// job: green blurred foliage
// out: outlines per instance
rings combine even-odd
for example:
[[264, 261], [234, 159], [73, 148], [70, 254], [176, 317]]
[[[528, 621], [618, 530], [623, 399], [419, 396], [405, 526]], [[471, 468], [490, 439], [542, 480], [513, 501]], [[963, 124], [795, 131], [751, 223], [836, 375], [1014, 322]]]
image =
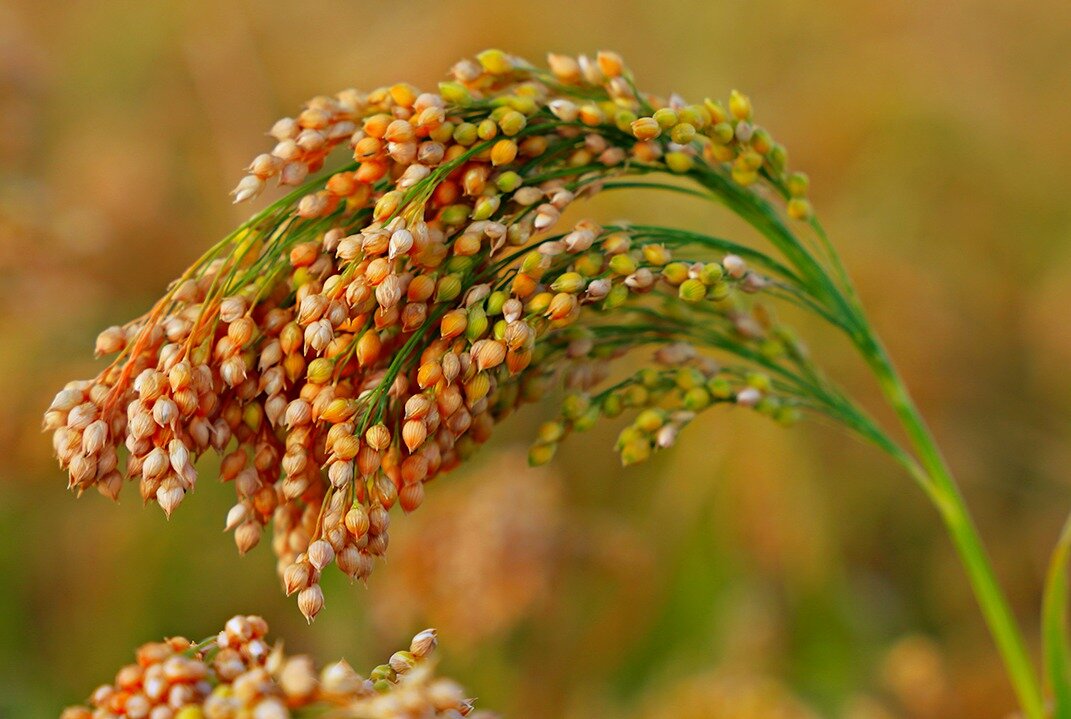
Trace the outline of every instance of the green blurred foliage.
[[[74, 501], [37, 430], [40, 412], [64, 381], [96, 372], [90, 356], [96, 330], [138, 314], [205, 246], [242, 218], [225, 197], [273, 121], [316, 93], [408, 80], [431, 88], [455, 59], [492, 45], [538, 60], [544, 52], [621, 51], [644, 88], [696, 98], [747, 90], [761, 119], [812, 178], [813, 200], [959, 475], [1016, 609], [1035, 636], [1041, 569], [1067, 507], [1071, 398], [1071, 242], [1071, 148], [1067, 95], [1071, 82], [1071, 5], [1053, 0], [872, 3], [865, 0], [716, 2], [367, 2], [41, 2], [10, 0], [0, 6], [0, 280], [0, 390], [6, 398], [0, 420], [0, 716], [50, 717], [112, 675], [138, 643], [169, 634], [209, 635], [236, 611], [262, 613], [291, 647], [367, 667], [424, 624], [440, 626], [446, 667], [489, 706], [512, 716], [953, 718], [1005, 716], [1012, 696], [949, 545], [922, 495], [881, 456], [820, 425], [782, 431], [752, 416], [716, 414], [688, 429], [674, 451], [624, 473], [614, 464], [612, 426], [570, 440], [547, 473], [517, 470], [524, 443], [550, 408], [534, 408], [511, 420], [482, 459], [430, 487], [427, 505], [397, 526], [391, 560], [364, 588], [329, 582], [326, 610], [311, 628], [278, 590], [266, 546], [240, 559], [221, 528], [229, 494], [203, 466], [201, 489], [169, 523], [130, 492], [117, 507], [95, 495]], [[601, 198], [588, 209], [595, 217], [728, 224], [708, 208], [660, 196], [639, 207], [624, 196]], [[873, 386], [846, 345], [821, 328], [806, 326], [815, 355], [880, 414]], [[542, 488], [525, 507], [517, 478]], [[453, 548], [447, 573], [426, 556]]]

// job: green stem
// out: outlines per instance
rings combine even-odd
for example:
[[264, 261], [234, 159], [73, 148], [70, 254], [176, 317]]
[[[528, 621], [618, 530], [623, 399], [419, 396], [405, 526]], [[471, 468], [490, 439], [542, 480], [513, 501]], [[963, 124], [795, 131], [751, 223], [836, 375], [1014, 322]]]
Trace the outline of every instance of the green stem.
[[1069, 650], [1067, 636], [1068, 623], [1067, 618], [1068, 585], [1067, 570], [1068, 559], [1071, 554], [1071, 516], [1064, 525], [1050, 561], [1043, 599], [1042, 617], [1043, 653], [1047, 676], [1054, 700], [1053, 719], [1071, 719], [1071, 685], [1069, 681]]
[[869, 325], [846, 272], [820, 225], [812, 224], [832, 265], [836, 281], [781, 222], [776, 213], [760, 198], [739, 188], [716, 172], [700, 167], [694, 173], [698, 181], [766, 236], [798, 270], [815, 296], [828, 300], [830, 312], [844, 318], [844, 327], [876, 375], [886, 399], [897, 415], [918, 458], [906, 462], [903, 453], [891, 453], [921, 485], [936, 506], [963, 564], [976, 597], [1004, 663], [1023, 713], [1027, 719], [1044, 719], [1043, 701], [1035, 669], [1030, 659], [1018, 625], [994, 573], [985, 549], [959, 489], [927, 426], [884, 348]]
[[877, 377], [883, 392], [904, 428], [925, 472], [930, 491], [964, 567], [990, 631], [1000, 653], [1024, 715], [1029, 719], [1042, 719], [1045, 715], [1042, 696], [1033, 664], [1028, 654], [1020, 629], [991, 566], [987, 553], [958, 486], [938, 448], [932, 435], [883, 346], [862, 318], [866, 341], [860, 348]]

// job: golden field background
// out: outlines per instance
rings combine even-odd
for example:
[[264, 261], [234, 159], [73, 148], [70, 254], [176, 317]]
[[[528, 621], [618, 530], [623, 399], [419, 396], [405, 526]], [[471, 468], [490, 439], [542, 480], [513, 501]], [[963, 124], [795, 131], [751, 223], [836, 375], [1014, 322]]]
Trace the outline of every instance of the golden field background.
[[[545, 52], [621, 51], [645, 89], [697, 99], [739, 88], [752, 96], [760, 121], [789, 147], [792, 165], [811, 174], [813, 200], [958, 474], [1009, 594], [1031, 637], [1036, 636], [1040, 584], [1050, 546], [1071, 503], [1071, 103], [1071, 5], [1061, 2], [699, 1], [396, 2], [155, 0], [147, 3], [5, 0], [0, 7], [0, 332], [0, 717], [49, 717], [110, 677], [137, 644], [169, 634], [208, 635], [234, 612], [263, 614], [292, 650], [346, 658], [365, 672], [425, 625], [439, 627], [445, 668], [487, 706], [512, 717], [954, 719], [1008, 716], [1012, 695], [950, 546], [923, 495], [884, 456], [813, 423], [786, 432], [746, 413], [714, 413], [685, 432], [677, 448], [638, 468], [621, 471], [611, 450], [614, 426], [577, 437], [543, 471], [525, 469], [522, 450], [549, 406], [530, 408], [509, 422], [475, 463], [431, 486], [425, 507], [396, 523], [389, 560], [364, 588], [329, 579], [326, 609], [311, 628], [279, 591], [266, 545], [240, 559], [221, 529], [231, 490], [216, 486], [206, 465], [199, 490], [169, 522], [130, 493], [116, 507], [95, 494], [75, 502], [38, 431], [40, 413], [65, 380], [95, 374], [92, 346], [97, 330], [139, 314], [200, 251], [243, 217], [226, 196], [273, 121], [315, 94], [405, 80], [432, 88], [456, 59], [493, 45], [538, 61]], [[696, 226], [724, 219], [704, 208], [657, 195], [641, 208], [624, 196], [599, 200], [592, 213]], [[802, 328], [822, 362], [880, 413], [873, 386], [846, 346], [819, 328]]]

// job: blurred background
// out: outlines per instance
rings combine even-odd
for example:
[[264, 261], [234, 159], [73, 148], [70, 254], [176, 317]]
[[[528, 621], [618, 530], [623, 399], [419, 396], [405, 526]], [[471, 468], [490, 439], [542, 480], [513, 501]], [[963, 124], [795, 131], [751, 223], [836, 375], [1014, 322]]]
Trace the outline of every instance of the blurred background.
[[[0, 716], [49, 718], [111, 676], [139, 643], [173, 634], [210, 635], [233, 613], [262, 613], [292, 651], [314, 651], [321, 660], [344, 656], [365, 672], [426, 625], [440, 628], [444, 670], [505, 716], [748, 719], [832, 717], [847, 719], [1003, 717], [1013, 711], [1012, 695], [963, 576], [934, 512], [907, 477], [882, 456], [821, 425], [782, 430], [749, 413], [713, 413], [684, 433], [677, 448], [638, 468], [621, 471], [611, 447], [616, 427], [607, 426], [567, 443], [550, 468], [527, 470], [524, 446], [551, 407], [534, 407], [511, 419], [475, 463], [431, 486], [424, 508], [395, 525], [390, 560], [365, 587], [328, 580], [326, 610], [311, 628], [278, 590], [267, 543], [240, 559], [221, 528], [230, 493], [214, 486], [207, 466], [200, 490], [169, 522], [128, 490], [118, 506], [94, 494], [75, 502], [39, 428], [41, 412], [65, 381], [97, 373], [91, 349], [97, 330], [139, 314], [188, 263], [244, 216], [226, 197], [273, 121], [315, 94], [406, 80], [431, 89], [455, 60], [491, 45], [539, 61], [545, 52], [621, 51], [643, 88], [696, 100], [738, 88], [752, 95], [760, 122], [789, 147], [792, 165], [811, 174], [813, 199], [959, 476], [1020, 619], [1035, 638], [1040, 584], [1050, 546], [1071, 503], [1071, 202], [1071, 109], [1071, 4], [1054, 0], [871, 3], [867, 0], [640, 1], [404, 2], [158, 0], [152, 3], [4, 0], [0, 11], [0, 328]], [[628, 215], [699, 227], [722, 218], [701, 207], [658, 196], [658, 207], [627, 207], [625, 196], [601, 198], [589, 211], [603, 220]], [[804, 327], [817, 357], [883, 417], [871, 382], [846, 345], [819, 329]]]

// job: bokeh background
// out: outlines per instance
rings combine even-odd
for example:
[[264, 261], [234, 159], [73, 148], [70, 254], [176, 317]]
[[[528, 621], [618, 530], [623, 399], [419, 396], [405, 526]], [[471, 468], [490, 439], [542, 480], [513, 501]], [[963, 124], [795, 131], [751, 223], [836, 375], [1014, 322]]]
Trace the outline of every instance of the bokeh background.
[[[739, 88], [751, 94], [762, 122], [789, 147], [793, 165], [811, 173], [814, 201], [961, 479], [1014, 605], [1031, 638], [1036, 636], [1039, 589], [1047, 554], [1071, 501], [1071, 131], [1071, 5], [1066, 2], [803, 0], [397, 2], [156, 0], [149, 2], [0, 2], [0, 643], [0, 717], [49, 717], [111, 676], [138, 643], [171, 634], [208, 635], [233, 613], [262, 613], [290, 647], [370, 668], [424, 625], [440, 628], [445, 666], [488, 706], [512, 716], [659, 718], [979, 718], [1008, 716], [1012, 697], [964, 579], [932, 509], [896, 466], [830, 428], [808, 425], [786, 432], [746, 413], [715, 413], [684, 433], [677, 449], [638, 469], [618, 469], [609, 426], [567, 443], [551, 468], [525, 468], [523, 446], [549, 408], [531, 408], [511, 420], [476, 462], [433, 486], [422, 510], [396, 525], [390, 560], [365, 587], [329, 580], [326, 610], [311, 628], [278, 590], [266, 545], [240, 560], [220, 526], [229, 500], [206, 468], [200, 491], [169, 522], [128, 494], [117, 507], [95, 494], [75, 501], [38, 430], [40, 413], [65, 380], [97, 372], [90, 353], [97, 330], [140, 313], [200, 251], [242, 217], [226, 197], [272, 121], [314, 94], [407, 80], [432, 88], [456, 59], [494, 45], [538, 61], [547, 50], [576, 53], [611, 47], [625, 55], [643, 87], [697, 99]], [[841, 341], [804, 327], [820, 360], [881, 414], [868, 376]], [[659, 196], [658, 207], [626, 207], [623, 196], [590, 208], [605, 220], [624, 214], [698, 226], [721, 220], [703, 208]]]

